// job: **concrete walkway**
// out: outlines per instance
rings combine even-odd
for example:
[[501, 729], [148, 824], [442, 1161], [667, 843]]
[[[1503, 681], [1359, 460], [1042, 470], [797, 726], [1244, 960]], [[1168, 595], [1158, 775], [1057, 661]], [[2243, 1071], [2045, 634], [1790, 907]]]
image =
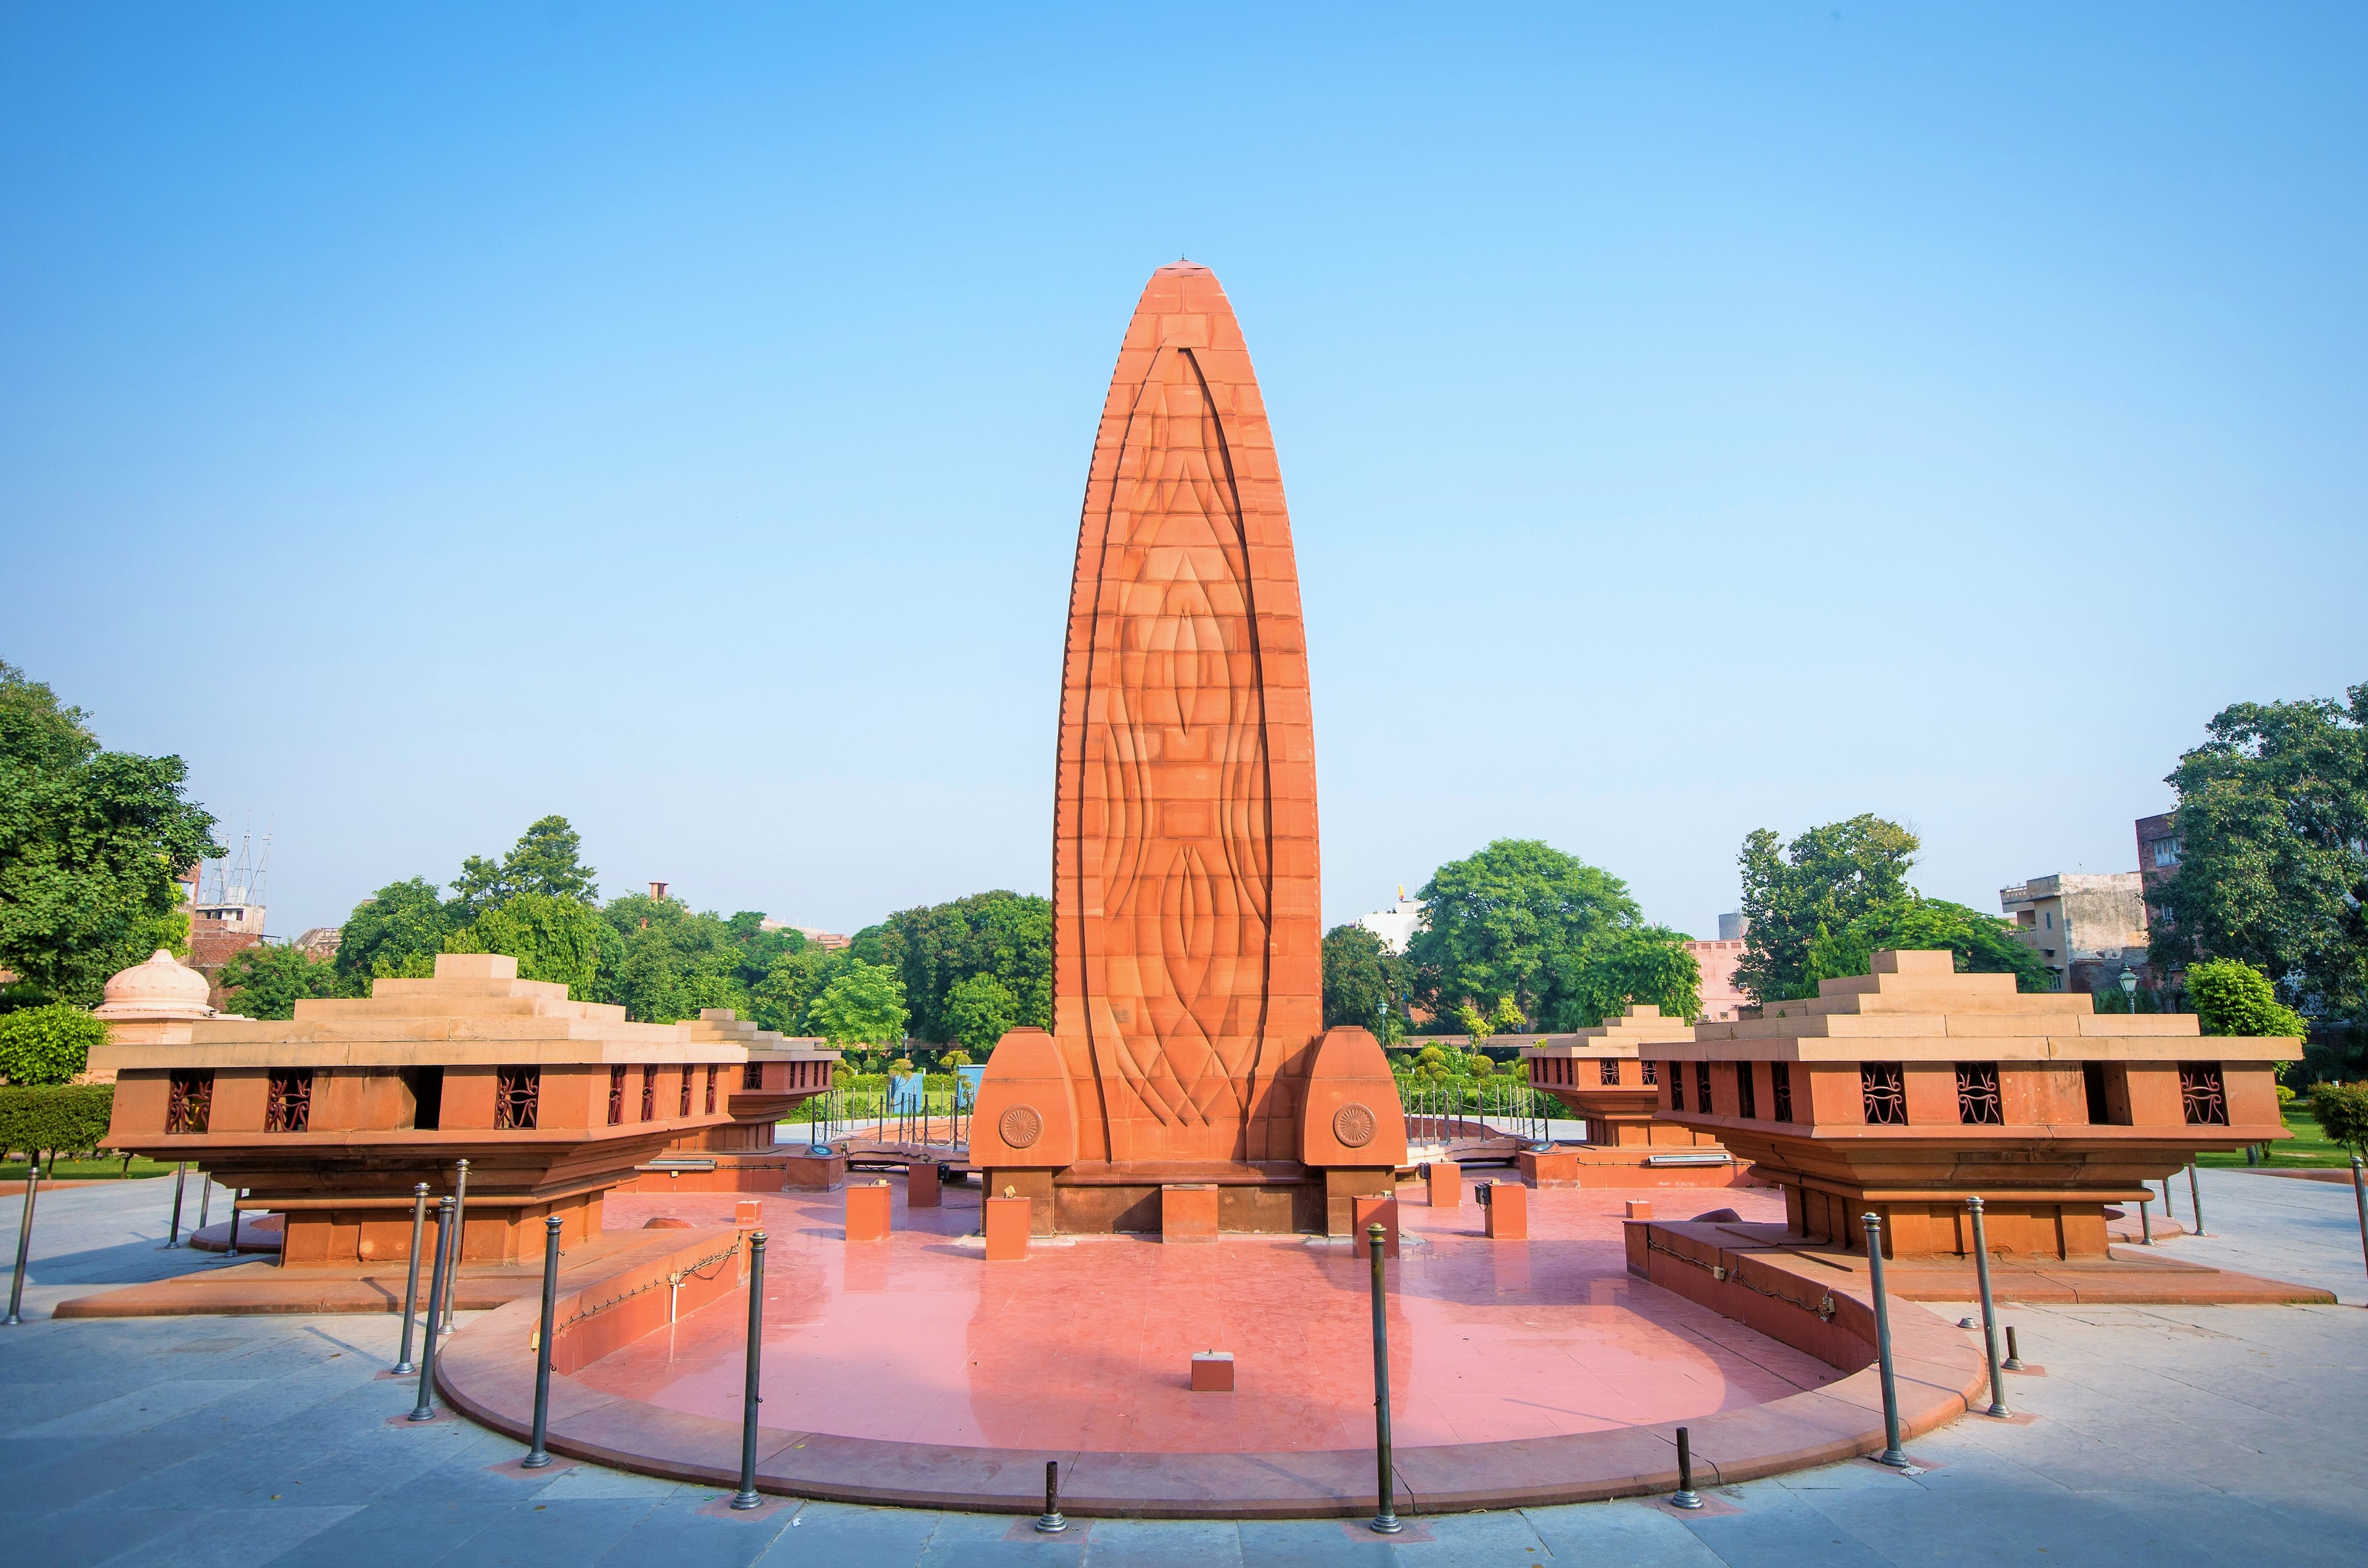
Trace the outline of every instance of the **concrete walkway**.
[[[1901, 1477], [1862, 1460], [1707, 1494], [1713, 1507], [1689, 1517], [1637, 1501], [1417, 1520], [1394, 1542], [1335, 1521], [1258, 1524], [1079, 1522], [1063, 1538], [1041, 1538], [1011, 1517], [780, 1503], [753, 1520], [717, 1509], [718, 1492], [571, 1464], [527, 1476], [507, 1466], [521, 1447], [455, 1419], [409, 1426], [414, 1385], [381, 1380], [399, 1329], [393, 1317], [36, 1321], [0, 1331], [0, 1405], [11, 1417], [1, 1443], [0, 1531], [13, 1561], [68, 1565], [360, 1562], [613, 1564], [1296, 1564], [1817, 1563], [2070, 1562], [2161, 1568], [2272, 1559], [2293, 1564], [2355, 1562], [2368, 1533], [2368, 1448], [2359, 1441], [2368, 1401], [2368, 1311], [2344, 1308], [2017, 1308], [2007, 1313], [2043, 1374], [2009, 1380], [2011, 1403], [2036, 1419], [2014, 1425], [1968, 1418], [1914, 1446], [1927, 1473]], [[2347, 1187], [2209, 1171], [2204, 1197], [2208, 1227], [2226, 1235], [2170, 1244], [2234, 1266], [2327, 1285], [2352, 1302], [2366, 1298], [2358, 1256], [2327, 1216], [2351, 1202]], [[204, 1262], [155, 1251], [170, 1197], [164, 1182], [64, 1190], [43, 1200], [29, 1304]], [[0, 1243], [13, 1258], [15, 1209]]]

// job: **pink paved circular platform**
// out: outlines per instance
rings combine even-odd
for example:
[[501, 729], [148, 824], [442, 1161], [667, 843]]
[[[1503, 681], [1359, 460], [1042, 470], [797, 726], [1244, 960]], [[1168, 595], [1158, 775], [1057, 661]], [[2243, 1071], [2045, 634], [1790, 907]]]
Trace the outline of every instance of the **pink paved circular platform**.
[[[905, 1211], [897, 1188], [897, 1233], [884, 1243], [843, 1243], [837, 1197], [768, 1198], [768, 1264], [764, 1393], [768, 1422], [842, 1437], [967, 1447], [1076, 1449], [1148, 1453], [1346, 1449], [1372, 1443], [1371, 1265], [1346, 1246], [1290, 1236], [1229, 1236], [1213, 1243], [1164, 1244], [1156, 1237], [1099, 1236], [1033, 1247], [1027, 1262], [989, 1264], [956, 1240], [979, 1222], [976, 1191], [948, 1191], [948, 1208]], [[1839, 1380], [1838, 1369], [1628, 1274], [1615, 1205], [1595, 1193], [1534, 1194], [1531, 1241], [1498, 1244], [1482, 1237], [1480, 1208], [1440, 1209], [1401, 1200], [1406, 1253], [1392, 1268], [1389, 1328], [1396, 1442], [1409, 1447], [1520, 1439], [1692, 1418], [1782, 1397]], [[578, 1371], [579, 1382], [674, 1410], [737, 1419], [742, 1388], [746, 1307], [734, 1297]], [[609, 1224], [729, 1209], [663, 1197], [611, 1198]], [[1190, 1392], [1190, 1357], [1212, 1349], [1233, 1354], [1237, 1389], [1229, 1394]], [[1684, 1210], [1732, 1204], [1748, 1220], [1782, 1220], [1781, 1199], [1725, 1189]]]
[[[907, 1211], [897, 1183], [892, 1240], [851, 1244], [842, 1238], [843, 1195], [768, 1195], [762, 1199], [768, 1250], [759, 1486], [770, 1493], [1030, 1514], [1040, 1508], [1044, 1462], [1059, 1461], [1067, 1512], [1144, 1517], [1353, 1517], [1373, 1506], [1369, 1264], [1340, 1245], [1276, 1235], [1176, 1245], [1124, 1235], [1034, 1246], [1027, 1262], [988, 1264], [966, 1233], [977, 1223], [976, 1193], [948, 1192], [948, 1208]], [[1650, 1493], [1674, 1486], [1674, 1426], [1688, 1424], [1703, 1473], [1734, 1482], [1873, 1451], [1883, 1445], [1869, 1309], [1850, 1280], [1789, 1276], [1726, 1254], [1719, 1226], [1682, 1226], [1646, 1260], [1672, 1290], [1632, 1275], [1620, 1217], [1626, 1199], [1649, 1197], [1683, 1221], [1699, 1208], [1734, 1207], [1747, 1222], [1780, 1217], [1772, 1195], [1734, 1188], [1700, 1198], [1592, 1189], [1533, 1191], [1529, 1242], [1487, 1241], [1475, 1206], [1431, 1210], [1407, 1187], [1400, 1199], [1406, 1255], [1389, 1266], [1393, 1388], [1402, 1513], [1521, 1506]], [[607, 1302], [630, 1287], [657, 1326], [554, 1377], [550, 1447], [559, 1452], [713, 1484], [736, 1476], [746, 1298], [713, 1262], [735, 1244], [731, 1195], [611, 1195], [606, 1206], [610, 1233], [680, 1218], [700, 1228], [650, 1232], [652, 1257], [679, 1242], [678, 1263], [641, 1261], [635, 1287], [586, 1284], [580, 1303]], [[494, 1311], [459, 1333], [438, 1358], [439, 1382], [454, 1403], [482, 1422], [522, 1434], [531, 1408], [533, 1302]], [[1983, 1373], [1967, 1337], [1925, 1310], [1894, 1301], [1904, 1418], [1911, 1434], [1962, 1415]], [[696, 1262], [709, 1282], [671, 1325], [646, 1284]], [[1235, 1356], [1235, 1392], [1191, 1392], [1190, 1355], [1213, 1347]]]

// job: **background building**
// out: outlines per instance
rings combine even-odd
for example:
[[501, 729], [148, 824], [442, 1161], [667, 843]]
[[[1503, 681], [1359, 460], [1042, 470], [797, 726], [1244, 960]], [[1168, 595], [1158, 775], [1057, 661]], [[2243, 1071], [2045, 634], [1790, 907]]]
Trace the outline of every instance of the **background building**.
[[1423, 907], [1418, 901], [1408, 899], [1402, 884], [1398, 887], [1396, 903], [1388, 909], [1367, 914], [1359, 920], [1359, 925], [1375, 933], [1392, 952], [1405, 954]]
[[1737, 1009], [1750, 1005], [1749, 998], [1738, 991], [1733, 979], [1746, 946], [1742, 938], [1724, 937], [1731, 921], [1740, 925], [1739, 916], [1721, 916], [1722, 939], [1712, 941], [1698, 940], [1686, 942], [1686, 949], [1694, 956], [1700, 971], [1701, 1017], [1713, 1021], [1735, 1021], [1739, 1016]]
[[2139, 872], [2092, 874], [2063, 873], [2035, 878], [2000, 890], [2001, 907], [2019, 938], [2034, 949], [2055, 974], [2057, 990], [2091, 991], [2115, 983], [2123, 966], [2137, 970], [2146, 959], [2146, 906]]

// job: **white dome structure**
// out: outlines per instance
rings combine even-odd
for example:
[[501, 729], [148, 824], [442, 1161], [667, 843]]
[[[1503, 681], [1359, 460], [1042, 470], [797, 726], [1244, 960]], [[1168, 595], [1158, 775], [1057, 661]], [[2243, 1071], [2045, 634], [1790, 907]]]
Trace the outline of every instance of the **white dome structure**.
[[95, 1017], [111, 1021], [184, 1020], [213, 1017], [216, 1013], [209, 1005], [210, 985], [204, 975], [177, 962], [167, 950], [159, 949], [149, 960], [117, 973], [105, 983], [103, 1004], [92, 1011]]

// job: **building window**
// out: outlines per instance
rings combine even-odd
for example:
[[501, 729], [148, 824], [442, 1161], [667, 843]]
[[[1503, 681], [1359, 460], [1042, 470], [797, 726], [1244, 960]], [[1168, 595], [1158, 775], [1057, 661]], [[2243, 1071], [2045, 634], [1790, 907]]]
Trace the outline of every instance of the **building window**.
[[644, 1065], [642, 1070], [640, 1119], [647, 1121], [655, 1118], [655, 1083], [656, 1068], [653, 1065]]
[[743, 1066], [743, 1090], [755, 1091], [762, 1088], [763, 1067], [761, 1062], [750, 1061]]
[[2180, 865], [2183, 841], [2175, 835], [2150, 840], [2148, 846], [2153, 867], [2158, 869], [2174, 869]]
[[1681, 1111], [1685, 1109], [1684, 1076], [1681, 1062], [1671, 1062], [1668, 1076], [1669, 1104], [1671, 1110]]
[[2211, 1063], [2182, 1063], [2179, 1069], [2185, 1120], [2188, 1125], [2226, 1126], [2229, 1122], [2221, 1071], [2218, 1065]]
[[1771, 1092], [1773, 1120], [1789, 1124], [1794, 1120], [1790, 1067], [1788, 1062], [1778, 1062], [1770, 1063]]
[[704, 1096], [704, 1113], [711, 1115], [716, 1112], [718, 1067], [710, 1063], [705, 1070]]
[[1756, 1086], [1754, 1064], [1748, 1061], [1736, 1063], [1738, 1096], [1738, 1117], [1748, 1119], [1758, 1119]]
[[1958, 1108], [1961, 1125], [2003, 1125], [2002, 1104], [1997, 1063], [1961, 1063], [1955, 1065]]
[[1657, 1062], [1650, 1060], [1640, 1060], [1642, 1085], [1652, 1086], [1657, 1085]]
[[1621, 1064], [1619, 1060], [1607, 1058], [1600, 1061], [1599, 1064], [1600, 1084], [1606, 1085], [1618, 1085], [1621, 1081]]
[[692, 1083], [691, 1069], [688, 1064], [681, 1069], [679, 1087], [677, 1117], [686, 1118], [691, 1114]]
[[206, 1132], [209, 1129], [211, 1103], [214, 1074], [211, 1072], [174, 1072], [171, 1076], [165, 1131], [168, 1134]]
[[1869, 1062], [1861, 1064], [1863, 1119], [1867, 1125], [1906, 1125], [1903, 1067], [1898, 1062]]
[[521, 1066], [500, 1069], [497, 1074], [495, 1125], [496, 1130], [533, 1130], [538, 1126], [540, 1071], [537, 1067]]
[[1711, 1067], [1709, 1062], [1705, 1060], [1696, 1063], [1697, 1110], [1702, 1114], [1714, 1114], [1711, 1085]]
[[307, 1131], [313, 1074], [310, 1070], [272, 1071], [269, 1074], [265, 1131], [268, 1132], [302, 1132]]
[[608, 1120], [609, 1125], [621, 1125], [624, 1119], [627, 1069], [621, 1065], [613, 1065], [609, 1071]]

